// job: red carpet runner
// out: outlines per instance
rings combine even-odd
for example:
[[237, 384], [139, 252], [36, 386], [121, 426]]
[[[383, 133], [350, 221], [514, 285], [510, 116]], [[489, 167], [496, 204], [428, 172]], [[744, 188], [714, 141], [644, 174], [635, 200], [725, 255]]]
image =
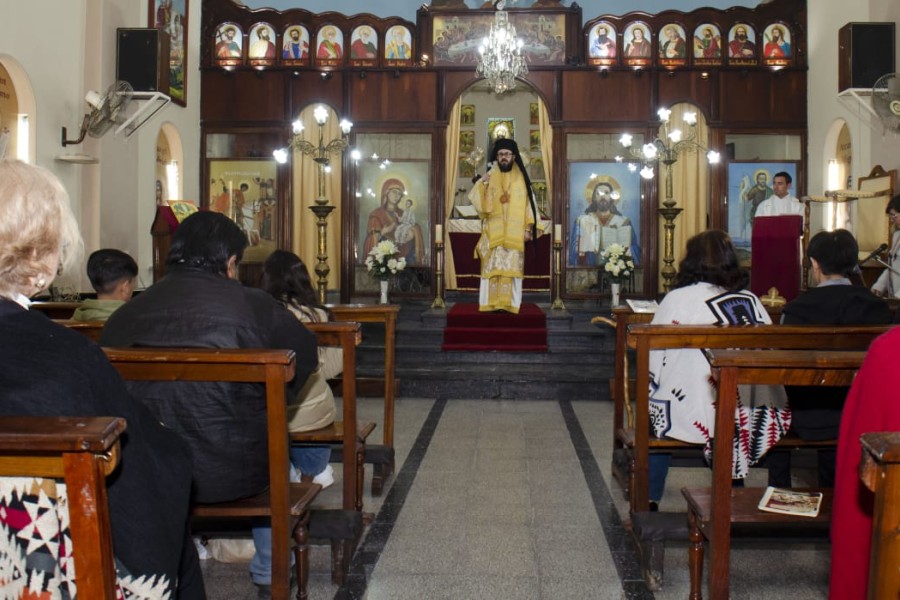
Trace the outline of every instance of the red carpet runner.
[[516, 352], [544, 352], [548, 351], [547, 340], [546, 316], [538, 306], [532, 303], [523, 303], [518, 315], [502, 312], [479, 312], [477, 303], [457, 303], [448, 311], [447, 322], [444, 332], [443, 351], [493, 351]]

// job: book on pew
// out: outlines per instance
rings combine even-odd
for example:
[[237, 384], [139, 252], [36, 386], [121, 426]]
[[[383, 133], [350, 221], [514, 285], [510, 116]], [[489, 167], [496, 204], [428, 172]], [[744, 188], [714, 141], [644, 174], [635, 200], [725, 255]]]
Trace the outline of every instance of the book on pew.
[[819, 512], [823, 496], [821, 492], [805, 492], [768, 486], [758, 506], [760, 510], [769, 512], [799, 516], [816, 517]]
[[634, 313], [654, 313], [658, 310], [659, 306], [656, 300], [643, 300], [625, 299], [628, 305]]

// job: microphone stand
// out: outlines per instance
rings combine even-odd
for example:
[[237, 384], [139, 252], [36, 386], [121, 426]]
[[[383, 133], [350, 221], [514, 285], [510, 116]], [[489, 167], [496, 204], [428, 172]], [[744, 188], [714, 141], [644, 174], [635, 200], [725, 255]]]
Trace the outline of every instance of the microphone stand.
[[900, 272], [893, 268], [888, 264], [876, 256], [873, 260], [874, 260], [886, 268], [895, 275], [900, 276]]

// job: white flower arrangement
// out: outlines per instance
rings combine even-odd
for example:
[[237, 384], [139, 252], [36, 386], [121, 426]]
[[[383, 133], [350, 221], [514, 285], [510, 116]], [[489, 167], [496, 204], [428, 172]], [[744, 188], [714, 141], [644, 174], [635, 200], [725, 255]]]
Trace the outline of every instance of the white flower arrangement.
[[627, 281], [631, 276], [634, 271], [635, 265], [627, 247], [617, 243], [614, 243], [609, 246], [601, 253], [600, 268], [611, 282], [620, 284]]
[[387, 280], [406, 268], [406, 259], [399, 256], [399, 250], [394, 242], [390, 240], [383, 240], [371, 249], [365, 259], [365, 264], [368, 272], [372, 274], [378, 280]]

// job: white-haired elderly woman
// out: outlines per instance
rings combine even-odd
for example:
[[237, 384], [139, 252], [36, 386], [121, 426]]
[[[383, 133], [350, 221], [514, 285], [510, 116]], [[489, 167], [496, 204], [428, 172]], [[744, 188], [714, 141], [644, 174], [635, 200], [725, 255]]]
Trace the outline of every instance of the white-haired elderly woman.
[[[188, 534], [187, 521], [191, 483], [187, 449], [178, 436], [163, 427], [141, 404], [130, 399], [123, 382], [100, 348], [86, 337], [49, 320], [44, 314], [29, 310], [30, 298], [47, 289], [59, 273], [78, 265], [83, 252], [81, 236], [65, 190], [57, 178], [47, 170], [18, 161], [0, 160], [0, 361], [0, 416], [117, 416], [127, 419], [127, 429], [123, 436], [121, 464], [107, 479], [114, 551], [119, 583], [126, 597], [181, 598], [205, 598], [196, 550]], [[58, 573], [39, 571], [52, 568], [58, 557], [47, 554], [46, 561], [17, 559], [31, 552], [51, 551], [29, 547], [28, 535], [19, 540], [12, 524], [0, 530], [0, 544], [19, 549], [7, 553], [33, 585], [42, 585], [47, 591], [68, 585]], [[4, 488], [0, 502], [28, 504], [35, 491], [23, 488], [14, 496]], [[40, 521], [30, 525], [40, 529]], [[4, 479], [0, 486], [11, 485]]]

